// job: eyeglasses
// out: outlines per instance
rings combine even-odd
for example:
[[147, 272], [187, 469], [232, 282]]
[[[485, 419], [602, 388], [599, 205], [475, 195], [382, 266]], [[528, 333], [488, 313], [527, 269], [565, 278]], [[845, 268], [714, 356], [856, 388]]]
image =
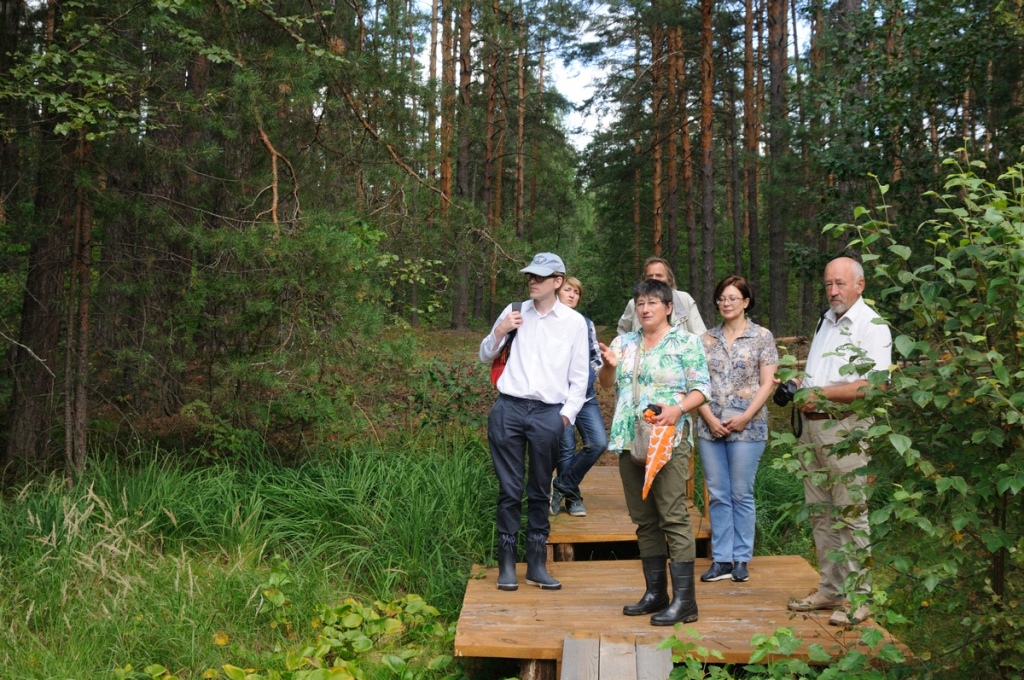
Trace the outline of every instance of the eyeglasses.
[[546, 276], [541, 276], [536, 274], [527, 274], [527, 278], [529, 282], [541, 282], [557, 277], [561, 276], [561, 274], [553, 274]]
[[725, 303], [735, 304], [743, 300], [745, 298], [733, 296], [731, 297], [721, 297], [716, 300], [717, 304], [721, 305]]

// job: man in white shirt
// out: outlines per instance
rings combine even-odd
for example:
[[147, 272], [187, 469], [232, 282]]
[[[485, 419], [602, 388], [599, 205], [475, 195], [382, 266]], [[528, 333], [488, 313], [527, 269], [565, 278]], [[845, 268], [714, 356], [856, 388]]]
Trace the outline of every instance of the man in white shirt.
[[[863, 554], [870, 550], [868, 513], [864, 491], [868, 481], [862, 470], [871, 459], [865, 445], [858, 453], [842, 456], [832, 455], [832, 446], [854, 430], [868, 430], [873, 419], [858, 419], [854, 413], [842, 412], [836, 405], [849, 404], [858, 399], [869, 385], [867, 374], [872, 371], [889, 371], [892, 341], [890, 329], [862, 299], [865, 282], [862, 264], [850, 258], [842, 257], [831, 261], [825, 269], [824, 282], [830, 308], [823, 316], [813, 338], [801, 387], [811, 391], [805, 400], [798, 399], [804, 427], [799, 441], [814, 448], [814, 461], [802, 461], [804, 470], [823, 481], [816, 481], [810, 475], [804, 478], [805, 500], [811, 510], [812, 527], [821, 575], [817, 590], [804, 598], [790, 601], [787, 608], [794, 611], [835, 610], [830, 619], [832, 625], [857, 624], [871, 615], [865, 598], [852, 613], [847, 598], [846, 580], [853, 573], [859, 574], [855, 594], [864, 595], [870, 592], [866, 569], [853, 557], [837, 558], [837, 553], [854, 547]], [[852, 363], [859, 368], [842, 370]]]
[[528, 277], [530, 297], [518, 312], [510, 305], [500, 314], [491, 331], [480, 344], [479, 359], [490, 364], [499, 353], [510, 331], [516, 329], [508, 361], [497, 383], [499, 398], [491, 410], [488, 421], [488, 440], [499, 487], [497, 514], [499, 573], [497, 587], [502, 590], [517, 590], [518, 584], [515, 569], [517, 540], [520, 524], [524, 474], [527, 478], [527, 583], [546, 589], [559, 589], [562, 585], [546, 571], [546, 546], [550, 525], [548, 517], [550, 485], [564, 428], [572, 425], [585, 400], [589, 371], [588, 334], [584, 317], [558, 300], [556, 293], [564, 282], [565, 268], [561, 258], [551, 253], [539, 253], [520, 271]]

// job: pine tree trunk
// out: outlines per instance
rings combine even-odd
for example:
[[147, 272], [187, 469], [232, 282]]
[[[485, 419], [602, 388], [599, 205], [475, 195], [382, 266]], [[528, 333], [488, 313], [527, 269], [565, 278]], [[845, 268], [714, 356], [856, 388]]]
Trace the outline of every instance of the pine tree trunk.
[[685, 85], [685, 61], [682, 56], [683, 46], [681, 36], [679, 42], [680, 59], [679, 66], [679, 81], [684, 84], [679, 93], [679, 123], [682, 153], [683, 201], [686, 227], [688, 279], [688, 292], [695, 297], [699, 296], [700, 286], [700, 262], [699, 237], [694, 200], [694, 180], [692, 142], [689, 123], [688, 94]]
[[699, 294], [689, 291], [697, 299], [703, 318], [713, 319], [715, 311], [712, 307], [710, 296], [715, 286], [715, 227], [714, 202], [713, 125], [714, 68], [713, 55], [714, 38], [712, 24], [714, 0], [701, 0], [701, 125], [702, 217], [702, 255], [701, 278], [702, 286]]
[[726, 136], [725, 145], [729, 170], [729, 179], [727, 183], [727, 203], [733, 227], [733, 272], [741, 276], [744, 272], [742, 250], [744, 236], [743, 231], [743, 221], [740, 203], [739, 155], [737, 137], [737, 116], [735, 80], [730, 69], [730, 79], [728, 105], [728, 110], [725, 120], [725, 132]]
[[744, 191], [746, 200], [745, 223], [749, 247], [749, 259], [748, 278], [756, 300], [761, 294], [761, 277], [762, 263], [760, 243], [759, 226], [758, 160], [759, 156], [757, 124], [759, 113], [757, 106], [760, 100], [756, 97], [754, 52], [753, 45], [754, 23], [754, 11], [753, 0], [745, 0], [744, 61], [744, 117], [743, 121], [744, 141]]
[[668, 192], [665, 214], [667, 225], [667, 238], [666, 257], [675, 272], [679, 272], [678, 263], [679, 152], [678, 133], [678, 100], [681, 89], [680, 74], [682, 28], [679, 24], [668, 27], [666, 36], [667, 58], [667, 84], [666, 93], [669, 109], [666, 115], [668, 132], [666, 143], [667, 156], [666, 161]]
[[[527, 219], [527, 230], [529, 243], [534, 243], [534, 226], [536, 217], [538, 166], [540, 155], [540, 141], [539, 136], [534, 140], [531, 164], [529, 198], [529, 207]], [[544, 97], [546, 40], [541, 40], [537, 70], [537, 101], [539, 107], [543, 107]]]
[[[460, 76], [459, 83], [460, 103], [457, 119], [459, 144], [456, 195], [468, 203], [472, 199], [469, 182], [471, 133], [470, 114], [472, 5], [470, 0], [463, 0], [459, 14], [459, 43], [458, 58], [460, 66]], [[457, 330], [468, 329], [470, 308], [471, 267], [470, 254], [471, 248], [468, 242], [471, 233], [461, 225], [453, 225], [452, 233], [455, 240], [456, 266], [453, 278], [454, 294], [452, 313], [452, 327]]]
[[[641, 260], [641, 214], [642, 170], [642, 148], [639, 128], [634, 133], [634, 161], [633, 184], [633, 209], [632, 213], [633, 229], [633, 242], [632, 246], [634, 271], [639, 272]], [[634, 65], [634, 81], [638, 83], [641, 76], [641, 44], [638, 30], [634, 37], [635, 50]]]
[[526, 99], [525, 57], [527, 48], [526, 28], [522, 0], [518, 7], [518, 17], [519, 23], [517, 53], [517, 127], [516, 150], [516, 183], [514, 223], [516, 235], [521, 239], [525, 236], [524, 214], [525, 200], [525, 133]]
[[652, 188], [652, 251], [655, 256], [662, 256], [662, 218], [663, 214], [662, 195], [662, 107], [665, 83], [664, 72], [664, 30], [661, 25], [654, 25], [652, 32], [651, 70], [652, 86], [652, 161], [653, 165]]
[[437, 139], [437, 49], [438, 27], [438, 0], [432, 0], [430, 20], [430, 40], [427, 97], [427, 131], [428, 135], [427, 148], [427, 169], [428, 177], [432, 180], [436, 179]]
[[782, 335], [787, 327], [788, 299], [788, 268], [786, 258], [786, 231], [780, 206], [783, 158], [786, 154], [788, 141], [787, 128], [787, 111], [785, 87], [787, 54], [786, 49], [786, 0], [768, 0], [769, 118], [769, 152], [771, 168], [771, 194], [773, 198], [767, 206], [769, 235], [769, 276], [772, 283], [770, 290], [770, 327], [775, 335]]
[[57, 121], [51, 121], [41, 134], [42, 156], [36, 181], [34, 210], [38, 218], [38, 231], [30, 246], [22, 306], [20, 331], [11, 362], [12, 395], [7, 420], [7, 438], [6, 457], [8, 462], [18, 461], [44, 471], [51, 452], [50, 442], [55, 423], [56, 386], [62, 325], [61, 305], [65, 297], [65, 280], [67, 273], [67, 237], [73, 230], [74, 216], [69, 211], [74, 204], [73, 179], [75, 140], [55, 135], [52, 127]]
[[441, 195], [440, 210], [442, 218], [447, 218], [452, 194], [452, 176], [451, 153], [454, 135], [455, 89], [454, 41], [452, 20], [454, 0], [442, 0], [442, 72], [441, 95], [440, 160], [439, 190]]
[[[51, 454], [51, 434], [56, 424], [55, 398], [62, 324], [61, 306], [65, 299], [68, 236], [73, 228], [75, 138], [56, 135], [55, 127], [60, 121], [50, 117], [41, 127], [39, 134], [40, 157], [37, 162], [34, 191], [35, 234], [31, 235], [18, 338], [10, 366], [12, 390], [7, 420], [6, 462], [17, 462], [44, 472]], [[54, 43], [57, 27], [62, 21], [59, 3], [49, 2], [47, 9], [45, 32], [47, 44]]]
[[500, 8], [499, 0], [492, 0], [491, 10], [492, 14], [491, 21], [488, 25], [490, 33], [486, 53], [486, 67], [484, 75], [486, 82], [486, 127], [484, 145], [484, 165], [482, 194], [481, 198], [487, 221], [487, 230], [491, 240], [488, 268], [488, 302], [487, 317], [489, 321], [495, 319], [497, 314], [497, 284], [498, 268], [497, 264], [498, 220], [498, 213], [494, 206], [495, 162], [495, 148], [497, 133], [496, 121], [498, 101], [498, 69], [499, 47], [497, 43], [499, 34]]

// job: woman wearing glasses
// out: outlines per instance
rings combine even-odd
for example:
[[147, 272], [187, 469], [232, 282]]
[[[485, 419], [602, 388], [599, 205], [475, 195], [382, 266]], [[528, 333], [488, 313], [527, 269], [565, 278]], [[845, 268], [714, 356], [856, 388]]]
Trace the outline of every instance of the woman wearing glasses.
[[709, 506], [712, 534], [712, 566], [700, 579], [705, 582], [729, 579], [740, 582], [749, 580], [747, 564], [752, 560], [755, 529], [754, 481], [760, 458], [766, 446], [768, 430], [767, 402], [774, 387], [773, 378], [778, 362], [777, 346], [771, 332], [749, 320], [745, 314], [754, 307], [754, 299], [747, 280], [731, 274], [716, 286], [714, 297], [723, 322], [702, 336], [710, 373], [712, 399], [699, 408], [700, 418], [697, 429], [702, 467], [710, 498]]

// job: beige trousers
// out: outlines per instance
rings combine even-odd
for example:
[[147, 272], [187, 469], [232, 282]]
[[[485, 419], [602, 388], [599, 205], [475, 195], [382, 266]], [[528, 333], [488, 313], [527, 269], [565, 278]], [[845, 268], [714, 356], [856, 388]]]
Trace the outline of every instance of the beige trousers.
[[847, 432], [856, 429], [868, 429], [873, 421], [869, 419], [859, 420], [853, 415], [840, 420], [803, 420], [803, 431], [799, 442], [813, 447], [813, 459], [801, 461], [804, 470], [811, 474], [804, 478], [805, 500], [810, 510], [813, 534], [820, 570], [819, 593], [829, 597], [847, 595], [846, 579], [853, 573], [860, 576], [853, 592], [868, 593], [870, 589], [867, 569], [852, 555], [853, 550], [866, 553], [870, 552], [870, 531], [865, 493], [868, 480], [862, 470], [871, 459], [864, 445], [859, 453], [838, 457], [830, 453], [831, 446], [845, 438]]

